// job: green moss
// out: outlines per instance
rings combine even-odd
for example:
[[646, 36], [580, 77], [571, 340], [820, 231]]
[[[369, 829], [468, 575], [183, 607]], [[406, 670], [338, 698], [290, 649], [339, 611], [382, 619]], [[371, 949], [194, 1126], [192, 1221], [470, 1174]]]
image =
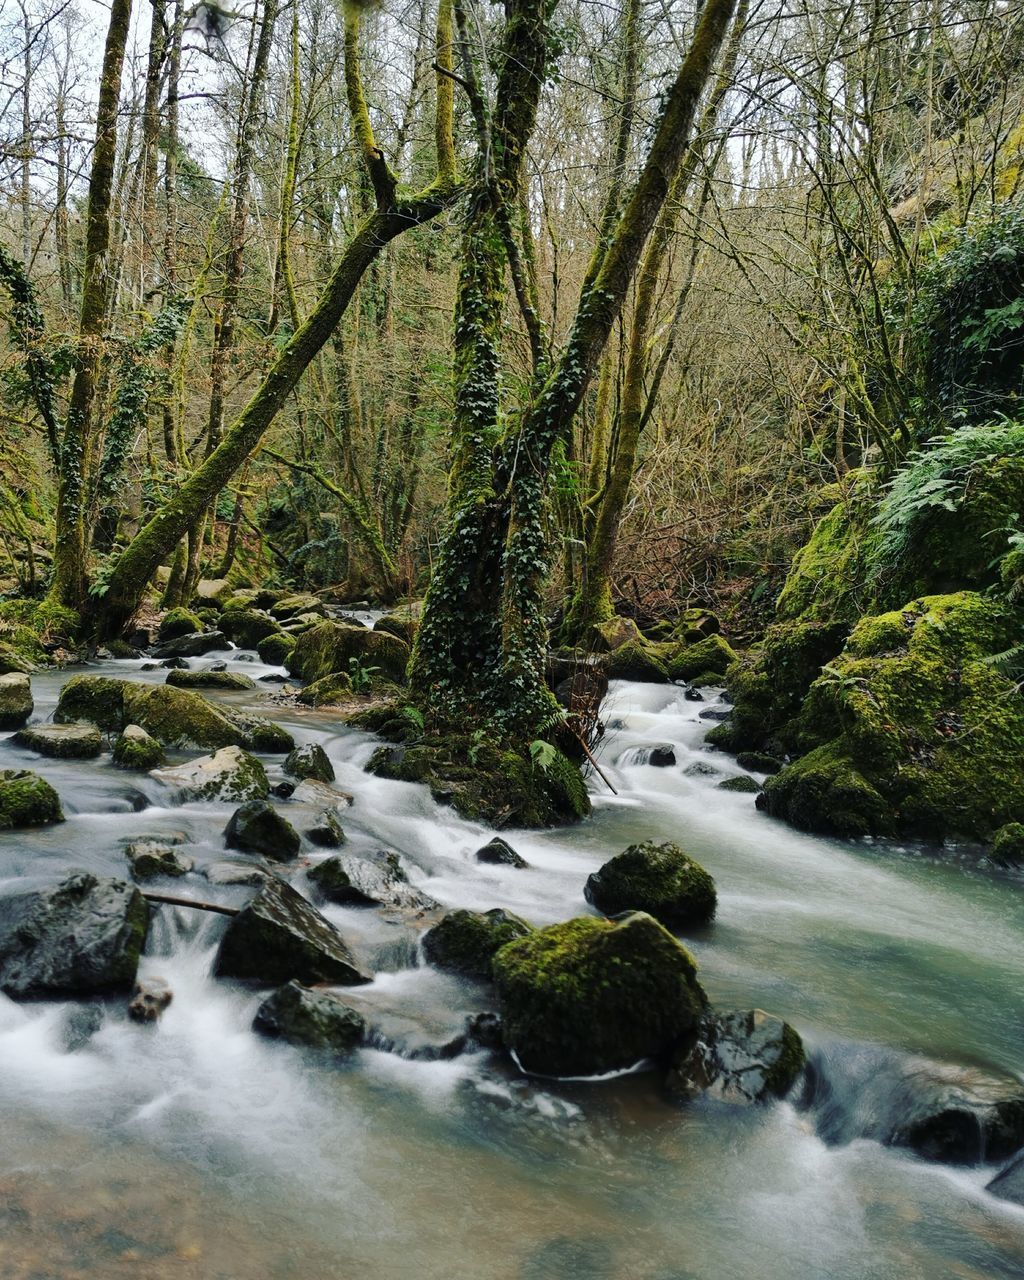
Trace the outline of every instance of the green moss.
[[21, 770], [0, 770], [0, 830], [64, 821], [64, 817], [58, 794], [46, 781], [32, 772]]
[[270, 665], [284, 665], [295, 646], [295, 638], [282, 632], [269, 635], [260, 640], [256, 647], [261, 660]]
[[124, 699], [126, 681], [108, 677], [85, 675], [73, 677], [62, 687], [54, 717], [57, 723], [88, 721], [107, 731], [121, 731], [129, 721], [125, 718]]
[[1005, 825], [998, 830], [993, 838], [991, 851], [993, 860], [1001, 865], [1015, 867], [1024, 865], [1024, 823], [1014, 822]]
[[590, 812], [590, 801], [577, 768], [558, 751], [544, 769], [517, 751], [467, 735], [424, 738], [408, 748], [382, 748], [368, 761], [367, 770], [389, 779], [425, 783], [438, 803], [450, 804], [463, 817], [496, 825], [545, 826], [577, 820]]
[[669, 928], [683, 929], [706, 925], [713, 917], [718, 903], [714, 882], [707, 871], [676, 844], [645, 842], [631, 846], [610, 860], [587, 879], [584, 897], [606, 915], [613, 916], [625, 911], [645, 911]]
[[[18, 673], [23, 674], [30, 674], [38, 668], [39, 664], [37, 660], [26, 655], [22, 650], [7, 642], [0, 640], [0, 674]], [[37, 646], [32, 645], [33, 652]], [[49, 655], [44, 655], [45, 661]]]
[[516, 1053], [524, 1069], [552, 1075], [595, 1074], [624, 1068], [643, 1058], [663, 1058], [678, 1044], [695, 1033], [707, 1003], [692, 955], [651, 916], [635, 912], [616, 922], [586, 916], [540, 930], [503, 947], [493, 958], [492, 970], [498, 993], [505, 1043]]
[[177, 607], [169, 611], [161, 621], [159, 628], [159, 641], [168, 641], [186, 635], [203, 631], [203, 624], [200, 618], [194, 613], [184, 607]]
[[113, 763], [118, 767], [128, 770], [145, 771], [159, 767], [166, 763], [166, 755], [162, 746], [141, 727], [129, 725], [115, 742], [112, 754]]
[[867, 595], [868, 563], [879, 536], [869, 522], [875, 510], [874, 485], [867, 472], [858, 472], [848, 491], [849, 496], [842, 499], [818, 522], [805, 546], [795, 556], [775, 610], [780, 621], [793, 621], [831, 623], [839, 622], [852, 623], [860, 613]]
[[350, 660], [354, 658], [364, 667], [376, 667], [386, 678], [404, 680], [410, 652], [407, 644], [389, 633], [335, 622], [327, 621], [300, 635], [286, 665], [291, 673], [307, 681], [316, 681], [327, 675], [350, 672]]
[[664, 660], [664, 646], [655, 646], [641, 638], [623, 643], [608, 655], [603, 664], [609, 678], [657, 683], [668, 683], [670, 679], [669, 672]]
[[325, 676], [306, 685], [297, 695], [298, 701], [306, 705], [317, 707], [325, 705], [333, 705], [350, 701], [354, 695], [351, 678], [346, 673], [337, 673], [332, 675]]
[[778, 775], [768, 779], [757, 800], [757, 806], [772, 815], [784, 818], [799, 829], [848, 837], [891, 834], [895, 826], [895, 815], [882, 797], [858, 771], [849, 758], [839, 755], [829, 746], [822, 746], [790, 765]]
[[168, 674], [166, 682], [171, 687], [188, 689], [209, 688], [233, 691], [249, 690], [255, 688], [255, 682], [243, 673], [226, 671], [173, 669]]
[[782, 1050], [765, 1077], [765, 1091], [781, 1099], [785, 1096], [806, 1066], [806, 1054], [802, 1039], [797, 1031], [788, 1023], [783, 1023], [782, 1032]]
[[416, 600], [397, 607], [374, 623], [374, 630], [390, 633], [406, 643], [411, 647], [415, 640], [423, 610], [424, 600]]
[[737, 654], [723, 637], [715, 633], [693, 644], [687, 644], [676, 650], [669, 659], [667, 666], [670, 677], [674, 680], [691, 681], [694, 677], [721, 676], [737, 661]]
[[717, 789], [722, 791], [743, 794], [756, 794], [761, 791], [761, 786], [753, 778], [746, 775], [741, 775], [725, 779], [717, 784]]
[[532, 926], [517, 916], [500, 908], [485, 913], [463, 910], [449, 912], [423, 936], [423, 950], [428, 961], [437, 967], [478, 979], [490, 980], [493, 957], [506, 944], [533, 932]]
[[219, 620], [219, 629], [242, 649], [255, 649], [261, 641], [273, 635], [282, 634], [279, 624], [268, 615], [248, 608], [229, 608], [222, 613]]

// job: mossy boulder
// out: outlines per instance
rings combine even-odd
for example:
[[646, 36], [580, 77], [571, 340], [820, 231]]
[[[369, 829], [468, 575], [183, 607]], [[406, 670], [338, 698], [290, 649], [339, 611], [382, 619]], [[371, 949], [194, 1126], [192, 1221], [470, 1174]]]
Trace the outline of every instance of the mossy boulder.
[[1024, 823], [1014, 822], [1005, 825], [996, 832], [992, 842], [991, 853], [993, 861], [1002, 866], [1011, 867], [1024, 867]]
[[282, 597], [270, 606], [269, 611], [272, 617], [280, 622], [285, 621], [303, 614], [323, 615], [326, 610], [322, 601], [316, 596], [310, 593], [300, 593]]
[[392, 780], [426, 783], [437, 802], [450, 804], [461, 816], [499, 826], [547, 826], [579, 820], [590, 812], [590, 800], [579, 769], [555, 748], [544, 767], [518, 752], [491, 742], [481, 742], [467, 735], [452, 735], [441, 738], [428, 738], [407, 747], [381, 747], [366, 765], [368, 771]]
[[211, 750], [232, 744], [272, 753], [289, 751], [295, 744], [289, 733], [263, 718], [213, 705], [198, 693], [166, 684], [157, 686], [100, 676], [84, 675], [74, 677], [63, 686], [54, 715], [56, 722], [89, 721], [104, 730], [121, 732], [128, 724], [137, 724], [163, 745], [183, 749]]
[[158, 631], [158, 636], [160, 641], [174, 640], [183, 636], [197, 633], [203, 631], [203, 622], [194, 612], [182, 607], [177, 607], [169, 611], [161, 620]]
[[24, 770], [0, 769], [0, 830], [41, 825], [65, 820], [58, 794], [46, 781], [34, 773]]
[[96, 726], [87, 722], [74, 722], [55, 725], [40, 725], [21, 728], [14, 736], [14, 740], [19, 746], [44, 756], [61, 759], [84, 759], [97, 757], [103, 749], [103, 738]]
[[669, 683], [670, 677], [665, 660], [665, 646], [654, 646], [641, 637], [625, 643], [610, 652], [603, 661], [603, 667], [609, 678], [654, 683]]
[[587, 900], [608, 917], [631, 911], [644, 911], [671, 929], [685, 929], [703, 926], [713, 918], [718, 903], [714, 882], [707, 871], [676, 844], [645, 842], [631, 846], [607, 862], [587, 879], [584, 892]]
[[221, 615], [219, 622], [219, 629], [241, 649], [255, 649], [260, 641], [272, 635], [281, 633], [280, 625], [266, 613], [251, 608], [227, 608]]
[[226, 847], [262, 856], [275, 861], [286, 861], [295, 857], [299, 851], [301, 842], [298, 832], [265, 798], [249, 799], [233, 813], [224, 832]]
[[74, 610], [55, 603], [51, 599], [15, 598], [0, 603], [0, 641], [11, 650], [19, 664], [8, 669], [24, 670], [22, 663], [28, 664], [29, 673], [33, 666], [51, 665], [55, 654], [60, 655], [62, 650], [67, 656], [78, 648], [77, 639], [81, 629], [81, 616]]
[[351, 659], [356, 659], [363, 668], [376, 667], [380, 673], [392, 680], [403, 681], [410, 656], [409, 645], [390, 633], [334, 621], [325, 621], [300, 635], [286, 665], [290, 673], [308, 682], [315, 681], [332, 674], [349, 672]]
[[297, 695], [297, 700], [304, 705], [316, 707], [336, 705], [352, 701], [354, 694], [351, 678], [347, 673], [336, 673], [321, 678], [305, 686]]
[[695, 643], [682, 646], [673, 653], [666, 664], [670, 677], [674, 680], [690, 681], [696, 678], [711, 677], [722, 677], [737, 658], [736, 652], [721, 635], [715, 633]]
[[293, 749], [286, 758], [282, 767], [285, 773], [301, 780], [310, 779], [328, 783], [335, 781], [335, 771], [323, 747], [316, 743], [307, 743]]
[[255, 688], [255, 682], [245, 673], [214, 670], [205, 670], [199, 671], [176, 669], [168, 673], [166, 684], [176, 688], [193, 689], [208, 688], [229, 691], [243, 691]]
[[717, 785], [717, 789], [725, 792], [741, 794], [758, 794], [761, 790], [761, 786], [756, 780], [748, 775], [739, 775], [720, 781]]
[[260, 659], [269, 665], [284, 665], [295, 646], [295, 641], [294, 637], [281, 632], [271, 634], [258, 641], [256, 648]]
[[18, 729], [26, 723], [34, 709], [34, 703], [29, 676], [21, 672], [11, 672], [0, 675], [0, 730]]
[[134, 880], [146, 880], [163, 877], [179, 878], [189, 873], [194, 867], [194, 860], [182, 854], [171, 844], [157, 839], [143, 838], [129, 843], [124, 850], [131, 869]]
[[271, 994], [259, 1007], [253, 1022], [253, 1029], [268, 1038], [284, 1040], [292, 1044], [347, 1054], [357, 1048], [365, 1038], [366, 1026], [362, 1015], [329, 992], [309, 989], [296, 981], [291, 981]]
[[112, 756], [114, 765], [127, 770], [149, 771], [166, 763], [166, 755], [162, 745], [138, 725], [127, 725], [114, 744]]
[[996, 600], [971, 592], [921, 598], [891, 613], [863, 619], [852, 632], [844, 650], [812, 686], [799, 717], [803, 742], [820, 744], [767, 783], [759, 805], [808, 829], [848, 834], [890, 833], [907, 836], [989, 838], [1001, 825], [1024, 820], [1024, 704], [1014, 683], [989, 659], [1017, 642], [1020, 618]]
[[424, 600], [415, 600], [398, 606], [382, 617], [374, 625], [374, 630], [390, 633], [406, 643], [411, 647], [414, 642], [422, 616]]
[[646, 1058], [665, 1063], [673, 1050], [695, 1038], [708, 1002], [697, 978], [697, 965], [687, 950], [650, 915], [634, 913], [613, 922], [586, 916], [539, 930], [504, 946], [491, 961], [505, 1042], [527, 1072], [559, 1076], [588, 1076], [624, 1069]]
[[492, 975], [492, 961], [497, 952], [508, 943], [533, 933], [532, 925], [504, 909], [493, 909], [484, 913], [461, 909], [449, 912], [424, 935], [422, 944], [425, 956], [434, 966], [472, 978], [488, 981]]
[[0, 674], [19, 673], [28, 675], [37, 670], [39, 664], [28, 657], [11, 643], [0, 640]]
[[604, 622], [593, 625], [589, 639], [594, 650], [600, 652], [612, 652], [627, 644], [643, 643], [644, 638], [639, 628], [633, 619], [616, 616]]
[[877, 510], [876, 486], [870, 472], [860, 471], [849, 475], [841, 497], [817, 523], [807, 541], [794, 557], [776, 608], [777, 620], [853, 625], [869, 600], [872, 557], [880, 536], [871, 521]]
[[241, 802], [256, 798], [265, 799], [269, 793], [269, 784], [266, 773], [260, 761], [237, 746], [229, 746], [209, 755], [180, 765], [154, 770], [153, 778], [171, 788], [176, 800], [185, 803], [200, 800], [210, 801]]

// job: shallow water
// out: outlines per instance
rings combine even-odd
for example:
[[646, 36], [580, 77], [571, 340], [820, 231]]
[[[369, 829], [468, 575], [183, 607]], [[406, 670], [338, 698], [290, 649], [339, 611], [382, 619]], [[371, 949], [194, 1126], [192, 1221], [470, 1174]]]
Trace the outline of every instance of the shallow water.
[[[101, 1028], [83, 1049], [66, 1051], [68, 1005], [0, 1003], [0, 1274], [7, 1277], [273, 1277], [455, 1277], [467, 1280], [675, 1280], [1007, 1277], [1024, 1275], [1024, 1212], [983, 1191], [992, 1169], [947, 1169], [865, 1140], [826, 1146], [809, 1116], [789, 1104], [743, 1110], [708, 1102], [681, 1109], [666, 1104], [650, 1073], [599, 1084], [530, 1081], [484, 1054], [435, 1063], [367, 1049], [341, 1070], [249, 1031], [259, 993], [208, 976], [223, 920], [181, 908], [160, 909], [141, 968], [168, 981], [176, 997], [157, 1027], [137, 1027], [110, 1001]], [[714, 874], [720, 896], [715, 926], [689, 941], [712, 1000], [721, 1007], [763, 1007], [791, 1019], [812, 1046], [843, 1062], [860, 1052], [846, 1041], [1019, 1073], [1024, 1056], [1024, 896], [1020, 882], [986, 869], [971, 852], [849, 844], [803, 836], [757, 813], [751, 796], [717, 792], [719, 778], [739, 772], [729, 758], [702, 748], [708, 703], [687, 702], [678, 688], [619, 683], [610, 690], [601, 759], [620, 795], [593, 778], [595, 816], [573, 830], [509, 835], [530, 870], [480, 865], [472, 857], [490, 832], [435, 805], [423, 787], [379, 780], [361, 772], [375, 742], [323, 713], [261, 706], [305, 741], [321, 741], [354, 805], [344, 816], [350, 851], [399, 850], [419, 888], [448, 906], [508, 907], [540, 924], [587, 911], [582, 884], [605, 859], [640, 838], [677, 839]], [[123, 843], [140, 835], [180, 832], [197, 866], [225, 859], [222, 834], [231, 806], [169, 806], [158, 784], [97, 762], [41, 761], [0, 737], [0, 767], [35, 767], [62, 792], [69, 821], [43, 831], [0, 835], [0, 892], [77, 867], [124, 875]], [[405, 1051], [452, 1037], [467, 1013], [488, 1007], [488, 991], [419, 966], [409, 925], [371, 911], [330, 907], [325, 911], [378, 974], [373, 984], [345, 993]], [[250, 891], [213, 887], [197, 873], [171, 891], [232, 904]], [[49, 715], [66, 672], [33, 677], [39, 720]], [[639, 763], [653, 743], [672, 744], [677, 764], [665, 769]], [[136, 662], [108, 662], [95, 670], [160, 681]], [[218, 656], [255, 677], [273, 670], [234, 652]], [[225, 702], [256, 706], [262, 693], [225, 696]], [[698, 763], [717, 774], [687, 774]]]

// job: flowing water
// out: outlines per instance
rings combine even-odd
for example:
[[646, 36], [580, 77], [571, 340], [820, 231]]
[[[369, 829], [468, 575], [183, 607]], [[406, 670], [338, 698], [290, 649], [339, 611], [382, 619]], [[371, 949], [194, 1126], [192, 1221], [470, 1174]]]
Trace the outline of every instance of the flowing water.
[[[863, 1138], [826, 1144], [812, 1115], [790, 1104], [743, 1109], [703, 1101], [683, 1109], [666, 1104], [651, 1072], [600, 1084], [529, 1081], [485, 1054], [434, 1062], [406, 1055], [457, 1033], [466, 1014], [488, 1007], [488, 992], [418, 964], [409, 926], [372, 911], [327, 906], [325, 912], [378, 974], [372, 985], [345, 992], [403, 1053], [365, 1049], [340, 1068], [250, 1032], [259, 993], [209, 976], [223, 918], [177, 907], [158, 910], [141, 971], [169, 982], [175, 999], [156, 1027], [127, 1022], [121, 1001], [108, 1002], [100, 1029], [83, 1044], [72, 1037], [77, 1005], [0, 1003], [0, 1278], [271, 1280], [362, 1277], [486, 1280], [866, 1280], [1024, 1276], [1024, 1211], [984, 1191], [993, 1170], [945, 1168]], [[733, 762], [701, 746], [715, 700], [688, 702], [680, 689], [618, 682], [609, 694], [602, 762], [620, 792], [616, 798], [594, 778], [594, 817], [574, 829], [509, 836], [530, 870], [481, 865], [472, 858], [490, 832], [436, 805], [422, 786], [381, 781], [361, 771], [376, 744], [325, 713], [269, 708], [300, 740], [321, 742], [355, 805], [344, 816], [350, 851], [398, 850], [418, 887], [447, 906], [507, 907], [541, 925], [584, 912], [585, 877], [615, 852], [642, 838], [678, 840], [714, 874], [720, 897], [715, 926], [689, 940], [713, 1003], [723, 1008], [761, 1006], [794, 1022], [813, 1051], [835, 1064], [839, 1105], [851, 1116], [872, 1104], [862, 1088], [874, 1062], [909, 1053], [1018, 1073], [1024, 1060], [1024, 899], [1020, 882], [988, 870], [967, 852], [847, 844], [804, 836], [756, 813], [752, 797], [715, 790]], [[197, 865], [224, 860], [223, 831], [231, 806], [169, 806], [158, 784], [98, 762], [42, 761], [0, 738], [0, 767], [34, 767], [60, 790], [69, 821], [41, 831], [0, 835], [0, 893], [79, 868], [125, 876], [124, 842], [141, 835], [182, 834]], [[236, 904], [250, 891], [213, 886], [194, 874], [171, 892]], [[33, 677], [37, 720], [50, 715], [66, 671]], [[133, 662], [107, 662], [92, 670], [163, 681]], [[235, 652], [218, 656], [255, 677], [272, 670]], [[671, 745], [676, 763], [659, 769], [647, 762], [653, 745]], [[251, 693], [224, 696], [237, 706], [259, 703]]]

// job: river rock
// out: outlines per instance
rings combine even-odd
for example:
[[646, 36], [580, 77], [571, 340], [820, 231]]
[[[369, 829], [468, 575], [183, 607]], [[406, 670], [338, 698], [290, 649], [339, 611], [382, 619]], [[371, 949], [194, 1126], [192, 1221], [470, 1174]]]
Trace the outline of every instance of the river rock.
[[316, 815], [310, 826], [305, 829], [305, 834], [312, 843], [323, 848], [339, 848], [346, 842], [346, 835], [343, 828], [334, 811], [326, 809]]
[[716, 789], [725, 792], [743, 794], [758, 794], [762, 789], [755, 779], [747, 774], [743, 774], [724, 779], [718, 783]]
[[677, 761], [674, 747], [670, 744], [657, 744], [650, 748], [647, 760], [647, 764], [652, 767], [664, 768], [674, 766]]
[[139, 1023], [151, 1023], [157, 1021], [173, 999], [173, 993], [165, 981], [159, 977], [136, 982], [127, 1010], [129, 1019]]
[[94, 758], [102, 752], [103, 737], [94, 724], [79, 722], [64, 724], [31, 726], [20, 729], [14, 736], [14, 740], [18, 745], [42, 755], [55, 758], [72, 759]]
[[347, 793], [341, 792], [328, 784], [312, 779], [305, 779], [297, 785], [292, 793], [291, 800], [295, 803], [315, 806], [340, 815], [352, 805], [353, 797]]
[[437, 967], [476, 979], [489, 980], [492, 976], [492, 963], [496, 953], [508, 943], [532, 934], [532, 926], [514, 914], [503, 909], [493, 909], [483, 913], [460, 909], [448, 913], [434, 926], [424, 934], [422, 942], [424, 954], [429, 962]]
[[409, 645], [390, 633], [332, 621], [324, 621], [299, 636], [286, 664], [290, 673], [308, 682], [339, 672], [348, 673], [351, 659], [355, 658], [365, 668], [375, 668], [386, 678], [403, 681], [410, 654]]
[[189, 610], [181, 607], [177, 607], [170, 610], [161, 621], [158, 630], [158, 638], [160, 642], [171, 641], [187, 635], [201, 633], [203, 629], [202, 621], [198, 616]]
[[178, 878], [187, 874], [194, 869], [194, 860], [177, 852], [173, 845], [154, 839], [141, 839], [129, 843], [125, 849], [125, 855], [130, 865], [132, 875], [135, 880], [146, 880], [163, 876]]
[[614, 916], [626, 911], [644, 911], [672, 929], [686, 929], [706, 924], [713, 918], [716, 907], [716, 890], [711, 876], [676, 844], [644, 842], [632, 846], [606, 863], [588, 878], [584, 891], [586, 899], [606, 915]]
[[286, 758], [283, 765], [284, 772], [301, 780], [311, 779], [326, 783], [335, 781], [335, 771], [324, 749], [317, 743], [308, 743], [293, 749]]
[[218, 604], [230, 596], [232, 589], [230, 582], [222, 577], [215, 579], [201, 579], [196, 583], [194, 603], [198, 609], [203, 605]]
[[987, 1188], [993, 1195], [1020, 1205], [1024, 1207], [1024, 1156], [1020, 1156], [988, 1183]]
[[255, 687], [255, 682], [245, 674], [219, 670], [210, 669], [206, 670], [173, 670], [168, 674], [166, 683], [172, 687], [189, 689], [202, 688], [210, 688], [231, 691], [249, 690]]
[[347, 1053], [360, 1046], [365, 1033], [365, 1021], [359, 1013], [329, 992], [311, 990], [293, 980], [274, 992], [259, 1006], [252, 1027], [265, 1036], [282, 1039], [291, 1043]]
[[228, 847], [254, 854], [262, 855], [274, 861], [287, 861], [297, 856], [301, 843], [299, 834], [289, 822], [277, 812], [269, 802], [261, 798], [250, 799], [234, 812], [225, 830], [225, 842]]
[[285, 983], [295, 979], [305, 984], [322, 982], [352, 985], [371, 981], [371, 976], [357, 964], [340, 933], [294, 889], [276, 878], [267, 881], [250, 903], [231, 920], [216, 959], [215, 970], [218, 976], [255, 979], [268, 983]]
[[222, 886], [237, 885], [260, 888], [268, 879], [269, 873], [254, 865], [238, 862], [222, 861], [209, 864], [202, 869], [202, 874], [212, 884]]
[[323, 615], [325, 611], [325, 605], [318, 597], [309, 593], [303, 593], [283, 597], [270, 607], [271, 616], [279, 621], [283, 621], [304, 614]]
[[496, 837], [475, 852], [476, 861], [487, 864], [505, 865], [520, 869], [528, 868], [528, 862], [523, 858], [501, 837]]
[[101, 676], [81, 675], [70, 679], [62, 689], [54, 716], [56, 722], [88, 721], [103, 730], [120, 732], [129, 724], [137, 724], [164, 745], [181, 749], [212, 750], [232, 745], [268, 752], [288, 752], [295, 743], [286, 730], [261, 717], [213, 704], [196, 692], [167, 685], [153, 685]]
[[353, 692], [351, 677], [346, 673], [334, 673], [307, 684], [297, 695], [297, 699], [301, 704], [316, 707], [344, 704], [352, 700]]
[[644, 1059], [667, 1061], [672, 1051], [695, 1036], [708, 1003], [697, 979], [697, 965], [687, 950], [650, 914], [632, 913], [614, 922], [585, 916], [536, 931], [499, 949], [492, 964], [505, 1043], [527, 1072], [559, 1076], [590, 1076], [628, 1068]]
[[61, 1030], [62, 1042], [67, 1053], [74, 1053], [86, 1048], [103, 1024], [104, 1016], [103, 1007], [95, 1002], [70, 1007], [65, 1016]]
[[151, 774], [156, 780], [173, 789], [175, 799], [181, 803], [199, 800], [218, 801], [244, 801], [265, 798], [269, 792], [269, 785], [265, 770], [259, 760], [237, 746], [229, 746], [209, 755], [180, 765], [154, 770]]
[[24, 725], [34, 710], [34, 704], [29, 676], [20, 672], [11, 672], [0, 676], [0, 730], [17, 729]]
[[249, 608], [228, 608], [221, 615], [219, 624], [222, 631], [242, 649], [254, 650], [260, 641], [281, 631], [280, 625], [266, 613]]
[[420, 910], [436, 907], [437, 903], [412, 887], [397, 855], [386, 851], [378, 854], [376, 860], [348, 855], [333, 855], [309, 870], [309, 879], [326, 898], [339, 904], [358, 906], [379, 906]]
[[[293, 637], [280, 632], [265, 637], [259, 641], [256, 647], [260, 660], [268, 664], [279, 666], [284, 664], [295, 646], [295, 641]], [[275, 678], [283, 681], [283, 675]], [[265, 676], [260, 678], [266, 681], [269, 677]]]
[[703, 1021], [695, 1044], [684, 1046], [675, 1053], [666, 1081], [667, 1091], [674, 1097], [685, 1099], [703, 1093], [731, 1103], [754, 1103], [782, 1097], [791, 1089], [806, 1064], [801, 1037], [788, 1023], [760, 1010], [707, 1015]]
[[1, 769], [0, 774], [0, 830], [65, 821], [58, 793], [45, 780], [30, 771]]
[[114, 764], [123, 769], [146, 771], [156, 768], [166, 763], [166, 754], [161, 744], [140, 726], [128, 725], [114, 743], [112, 756]]
[[79, 872], [56, 885], [0, 898], [0, 989], [13, 998], [52, 996], [63, 997], [130, 989], [135, 978], [139, 957], [146, 938], [149, 918], [148, 904], [137, 889], [122, 881]]
[[17, 673], [30, 675], [38, 669], [36, 664], [20, 653], [10, 644], [0, 642], [0, 674]]
[[818, 1129], [825, 1141], [842, 1143], [865, 1137], [889, 1145], [908, 1147], [926, 1159], [961, 1165], [1006, 1160], [1024, 1144], [1024, 1086], [1015, 1078], [977, 1068], [906, 1056], [877, 1046], [842, 1043], [815, 1052], [809, 1064], [807, 1105], [815, 1112]]
[[228, 639], [222, 631], [216, 631], [190, 633], [157, 644], [151, 651], [155, 658], [182, 658], [200, 656], [213, 651], [229, 648]]

